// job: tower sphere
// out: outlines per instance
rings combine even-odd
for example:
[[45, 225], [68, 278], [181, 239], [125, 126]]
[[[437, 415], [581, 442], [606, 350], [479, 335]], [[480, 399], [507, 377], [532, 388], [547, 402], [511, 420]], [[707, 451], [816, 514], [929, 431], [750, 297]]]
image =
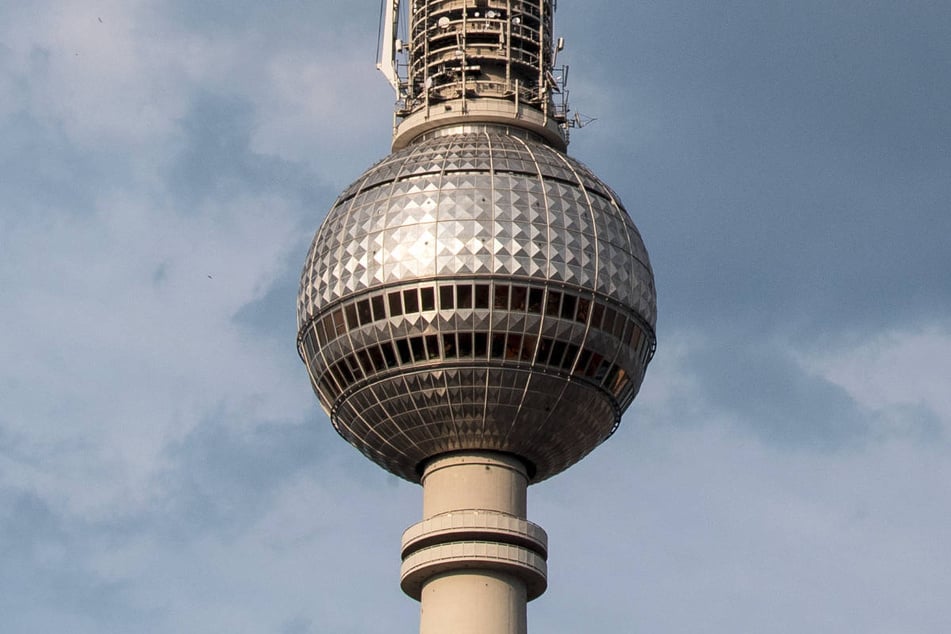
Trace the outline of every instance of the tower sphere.
[[303, 269], [298, 302], [298, 348], [319, 399], [341, 436], [386, 470], [422, 485], [423, 518], [402, 533], [400, 587], [420, 604], [420, 634], [527, 634], [527, 604], [547, 588], [548, 539], [543, 528], [527, 520], [527, 486], [565, 470], [610, 436], [639, 389], [656, 345], [654, 276], [640, 234], [613, 191], [566, 153], [569, 129], [585, 123], [567, 107], [567, 66], [555, 63], [565, 41], [554, 37], [554, 0], [382, 0], [380, 69], [396, 93], [392, 154], [370, 168], [339, 196], [316, 234]]
[[303, 269], [298, 302], [298, 347], [320, 401], [338, 432], [369, 458], [399, 477], [418, 482], [426, 461], [451, 452], [484, 450], [512, 454], [525, 463], [532, 482], [553, 476], [581, 459], [609, 436], [638, 391], [655, 345], [655, 291], [651, 266], [639, 232], [614, 192], [582, 165], [528, 129], [477, 122], [428, 130], [366, 171], [340, 195], [317, 232]]

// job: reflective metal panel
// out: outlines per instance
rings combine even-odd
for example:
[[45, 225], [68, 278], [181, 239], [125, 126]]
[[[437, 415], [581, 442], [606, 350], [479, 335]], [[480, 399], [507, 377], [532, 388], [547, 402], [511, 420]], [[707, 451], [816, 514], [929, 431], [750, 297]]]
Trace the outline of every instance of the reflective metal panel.
[[578, 162], [527, 134], [502, 127], [470, 126], [465, 130], [438, 130], [377, 163], [341, 195], [317, 233], [303, 271], [298, 305], [299, 347], [320, 398], [340, 433], [370, 458], [401, 477], [416, 481], [418, 465], [434, 455], [460, 449], [493, 449], [517, 454], [534, 466], [534, 481], [548, 477], [575, 463], [609, 435], [637, 391], [654, 346], [655, 293], [649, 260], [639, 233], [614, 193]]

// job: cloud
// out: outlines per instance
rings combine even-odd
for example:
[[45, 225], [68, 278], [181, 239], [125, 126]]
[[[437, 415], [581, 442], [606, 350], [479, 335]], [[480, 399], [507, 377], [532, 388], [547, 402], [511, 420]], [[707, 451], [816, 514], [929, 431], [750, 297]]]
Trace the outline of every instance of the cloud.
[[[336, 194], [348, 162], [367, 164], [374, 158], [350, 151], [345, 158], [323, 150], [324, 137], [292, 138], [282, 120], [301, 126], [311, 116], [324, 117], [346, 78], [317, 69], [296, 84], [288, 65], [306, 69], [322, 35], [312, 30], [259, 47], [260, 28], [237, 21], [209, 30], [182, 23], [170, 4], [112, 3], [91, 14], [82, 3], [6, 6], [0, 60], [0, 127], [8, 140], [0, 154], [5, 178], [1, 183], [0, 245], [3, 249], [0, 356], [18, 361], [0, 367], [0, 492], [2, 541], [17, 553], [1, 583], [8, 626], [21, 631], [279, 631], [312, 623], [335, 624], [334, 631], [370, 631], [390, 622], [389, 613], [369, 613], [355, 621], [337, 594], [340, 581], [325, 572], [349, 566], [376, 588], [415, 621], [415, 609], [390, 590], [389, 558], [373, 549], [356, 558], [326, 535], [351, 533], [371, 515], [346, 501], [379, 492], [379, 507], [387, 517], [415, 511], [390, 485], [379, 488], [345, 474], [371, 470], [323, 422], [294, 349], [296, 280], [307, 243]], [[347, 119], [331, 129], [342, 138], [363, 124]], [[342, 470], [337, 478], [313, 471], [316, 463]], [[335, 45], [324, 56], [352, 54]], [[254, 599], [270, 595], [268, 610]]]
[[661, 332], [658, 343], [658, 352], [649, 369], [644, 387], [635, 407], [639, 420], [648, 421], [652, 427], [667, 425], [690, 427], [699, 424], [716, 424], [750, 434], [767, 444], [794, 449], [833, 451], [866, 441], [874, 429], [872, 422], [846, 389], [802, 361], [805, 349], [794, 340], [735, 335], [725, 328], [710, 332], [677, 330]]
[[43, 123], [60, 128], [71, 141], [85, 148], [106, 148], [117, 150], [128, 144], [144, 147], [174, 132], [174, 120], [185, 106], [183, 89], [196, 70], [189, 62], [203, 58], [195, 48], [198, 42], [169, 42], [156, 33], [141, 29], [143, 3], [108, 2], [96, 8], [107, 16], [100, 22], [96, 12], [80, 2], [39, 2], [9, 7], [6, 23], [18, 27], [4, 29], [4, 40], [9, 50], [7, 76], [17, 87], [18, 100], [7, 107], [11, 110], [27, 109]]
[[[2, 460], [8, 483], [34, 491], [57, 512], [104, 517], [134, 513], [161, 495], [156, 479], [167, 469], [165, 449], [188, 435], [210, 415], [227, 417], [232, 425], [302, 418], [309, 405], [305, 380], [296, 366], [292, 329], [281, 342], [257, 340], [237, 319], [244, 309], [267, 296], [278, 277], [286, 277], [289, 260], [301, 257], [313, 225], [333, 196], [306, 167], [256, 153], [250, 147], [254, 119], [247, 95], [198, 90], [197, 82], [234, 67], [216, 65], [237, 42], [214, 40], [146, 20], [156, 10], [151, 5], [116, 3], [100, 7], [102, 22], [80, 3], [52, 3], [21, 29], [6, 29], [3, 80], [16, 89], [0, 125], [11, 141], [1, 159], [13, 177], [0, 186], [6, 210], [0, 221], [6, 265], [0, 273], [5, 291], [2, 302], [8, 328], [0, 343], [4, 358], [21, 360], [1, 371], [7, 445], [16, 449]], [[294, 294], [282, 298], [292, 316]]]
[[[947, 312], [951, 299], [942, 275], [951, 265], [943, 237], [951, 231], [947, 205], [951, 115], [939, 106], [951, 98], [947, 83], [938, 82], [951, 49], [941, 31], [951, 20], [946, 9], [933, 4], [909, 8], [888, 3], [823, 3], [716, 5], [691, 2], [638, 4], [622, 12], [604, 2], [564, 5], [559, 28], [574, 33], [562, 58], [572, 64], [572, 80], [597, 88], [573, 91], [575, 107], [600, 121], [574, 134], [572, 151], [617, 189], [643, 234], [655, 266], [661, 326], [707, 329], [709, 321], [741, 331], [779, 328], [807, 339], [861, 327], [868, 333], [920, 319], [932, 320]], [[574, 59], [576, 49], [609, 64]]]
[[[84, 218], [60, 217], [53, 226], [27, 221], [15, 228], [12, 257], [30, 272], [29, 283], [9, 279], [5, 311], [9, 328], [20, 336], [3, 338], [4, 358], [23, 360], [2, 372], [9, 390], [5, 400], [17, 414], [6, 421], [16, 438], [53, 458], [59, 448], [84, 449], [100, 457], [99, 462], [73, 453], [88, 474], [67, 473], [69, 466], [54, 461], [43, 465], [67, 491], [70, 505], [109, 507], [111, 488], [145, 491], [143, 479], [153, 476], [163, 444], [189, 431], [205, 413], [222, 409], [234, 422], [299, 415], [301, 401], [281, 387], [286, 366], [273, 348], [245, 338], [232, 322], [233, 315], [250, 300], [264, 293], [295, 234], [296, 224], [284, 201], [267, 197], [238, 200], [204, 207], [198, 217], [181, 216], [171, 209], [140, 207], [139, 202], [120, 195], [105, 201], [100, 212]], [[274, 368], [255, 377], [248, 368]], [[82, 481], [90, 476], [99, 486]]]
[[[591, 621], [610, 631], [695, 632], [699, 624], [711, 632], [755, 631], [773, 634], [811, 631], [940, 632], [942, 627], [941, 588], [947, 587], [947, 558], [943, 544], [947, 510], [943, 484], [951, 467], [943, 449], [923, 450], [918, 442], [895, 438], [834, 453], [791, 451], [761, 442], [747, 432], [701, 421], [693, 427], [645, 427], [632, 420], [589, 458], [562, 475], [531, 490], [531, 516], [550, 532], [550, 589], [529, 609], [533, 627], [554, 632], [582, 632]], [[566, 601], [572, 609], [558, 609]]]
[[[949, 511], [943, 485], [951, 468], [947, 455], [948, 402], [943, 388], [948, 342], [946, 328], [934, 326], [917, 331], [895, 331], [870, 339], [840, 339], [834, 348], [801, 347], [780, 339], [713, 343], [700, 333], [669, 332], [640, 395], [615, 435], [573, 469], [532, 489], [530, 517], [548, 530], [550, 538], [550, 589], [529, 609], [533, 627], [555, 632], [582, 631], [594, 621], [607, 630], [697, 631], [698, 623], [715, 632], [751, 630], [780, 634], [802, 631], [940, 632], [944, 621], [941, 589], [949, 584], [943, 534]], [[570, 601], [571, 611], [556, 607]]]
[[951, 375], [951, 336], [946, 325], [934, 325], [923, 329], [887, 331], [870, 338], [841, 344], [833, 349], [814, 353], [802, 361], [817, 373], [844, 389], [863, 409], [882, 422], [881, 434], [922, 435], [926, 439], [946, 443], [951, 429], [951, 399], [947, 387], [947, 377]]
[[[38, 0], [0, 6], [0, 359], [0, 554], [0, 611], [12, 631], [129, 632], [381, 632], [416, 628], [419, 607], [398, 591], [398, 532], [419, 517], [419, 489], [381, 472], [338, 438], [315, 403], [294, 348], [296, 279], [310, 238], [339, 190], [388, 150], [392, 95], [372, 67], [377, 5], [348, 3], [191, 2]], [[593, 0], [560, 6], [559, 29], [568, 36], [574, 106], [600, 121], [574, 133], [572, 151], [618, 190], [645, 236], [658, 277], [660, 345], [639, 398], [614, 438], [569, 472], [532, 489], [530, 515], [552, 535], [551, 589], [530, 608], [532, 627], [557, 634], [582, 631], [945, 632], [947, 620], [947, 460], [948, 292], [948, 88], [944, 71], [951, 13], [937, 3], [902, 6], [884, 2], [715, 5], [691, 2], [616, 4]]]

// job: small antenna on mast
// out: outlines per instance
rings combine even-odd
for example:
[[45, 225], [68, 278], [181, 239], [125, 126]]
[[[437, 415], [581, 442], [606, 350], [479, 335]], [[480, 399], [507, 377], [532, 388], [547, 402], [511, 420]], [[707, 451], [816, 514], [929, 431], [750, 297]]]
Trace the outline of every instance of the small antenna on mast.
[[384, 75], [395, 91], [398, 99], [403, 97], [403, 85], [397, 69], [396, 56], [402, 49], [402, 42], [397, 39], [397, 34], [399, 19], [400, 0], [382, 0], [382, 25], [380, 52], [380, 56], [377, 67]]

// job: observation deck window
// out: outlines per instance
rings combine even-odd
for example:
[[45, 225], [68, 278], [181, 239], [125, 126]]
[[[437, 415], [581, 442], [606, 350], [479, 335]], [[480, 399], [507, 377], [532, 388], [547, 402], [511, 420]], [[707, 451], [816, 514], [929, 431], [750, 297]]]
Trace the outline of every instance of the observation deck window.
[[346, 324], [342, 309], [339, 309], [333, 313], [333, 324], [334, 328], [335, 336], [340, 336], [346, 332], [347, 330]]
[[368, 299], [362, 299], [356, 303], [360, 326], [366, 325], [373, 322], [373, 318], [370, 303]]
[[473, 334], [474, 346], [474, 356], [477, 358], [484, 358], [487, 356], [488, 348], [488, 334], [484, 332], [477, 332]]
[[619, 366], [614, 366], [611, 373], [607, 378], [606, 383], [610, 388], [615, 397], [619, 398], [622, 390], [627, 386], [628, 382], [627, 375], [624, 369]]
[[511, 310], [522, 312], [526, 310], [527, 291], [526, 287], [520, 286], [513, 286], [511, 294]]
[[529, 292], [529, 298], [528, 309], [530, 313], [541, 314], [544, 295], [543, 289], [539, 288], [531, 288]]
[[437, 335], [427, 335], [425, 338], [427, 349], [428, 359], [431, 360], [440, 358], [439, 339]]
[[561, 317], [564, 319], [571, 320], [573, 319], [577, 301], [577, 296], [565, 293], [563, 296], [561, 308]]
[[505, 353], [505, 359], [510, 360], [518, 360], [520, 359], [522, 344], [522, 336], [517, 334], [508, 334], [507, 343]]
[[415, 313], [419, 312], [419, 301], [416, 287], [411, 289], [407, 289], [403, 291], [403, 295], [405, 311], [407, 313]]
[[489, 284], [476, 284], [475, 289], [475, 309], [489, 309]]
[[391, 369], [399, 365], [391, 342], [385, 342], [381, 347], [384, 358], [385, 364], [388, 369]]
[[336, 364], [330, 367], [330, 373], [337, 383], [341, 391], [348, 385], [346, 378], [341, 371], [340, 364]]
[[384, 299], [382, 295], [374, 295], [371, 299], [373, 318], [375, 322], [386, 318]]
[[579, 350], [579, 345], [569, 343], [567, 346], [565, 355], [561, 363], [561, 368], [567, 371], [571, 371], [573, 365]]
[[450, 285], [439, 286], [440, 304], [440, 308], [443, 310], [452, 310], [454, 307], [454, 295], [453, 291], [454, 287]]
[[403, 314], [400, 291], [388, 293], [388, 300], [391, 317], [399, 316]]
[[396, 344], [401, 364], [408, 364], [412, 363], [412, 357], [410, 347], [407, 339], [397, 339]]
[[540, 341], [538, 347], [538, 352], [535, 363], [544, 365], [548, 363], [548, 359], [552, 349], [553, 340], [544, 336]]
[[357, 318], [356, 308], [354, 304], [348, 304], [344, 309], [346, 320], [347, 328], [351, 330], [355, 329], [360, 326]]
[[492, 335], [491, 357], [497, 359], [502, 359], [505, 353], [505, 334], [501, 334], [497, 333]]
[[413, 359], [416, 362], [422, 362], [427, 360], [424, 346], [423, 337], [412, 337], [409, 341]]
[[362, 372], [356, 358], [351, 355], [346, 358], [348, 368], [351, 374], [354, 378], [355, 381], [358, 378], [363, 378]]
[[605, 307], [602, 303], [596, 302], [592, 310], [592, 318], [590, 326], [593, 328], [600, 328], [603, 318]]
[[578, 304], [576, 316], [576, 321], [580, 323], [586, 323], [587, 321], [591, 300], [587, 298], [582, 297], [578, 299]]
[[610, 307], [605, 307], [605, 311], [604, 319], [601, 325], [600, 324], [600, 329], [604, 331], [609, 333], [613, 332], [614, 323], [616, 316], [616, 312]]
[[456, 333], [445, 333], [443, 336], [443, 346], [444, 358], [449, 359], [456, 358], [458, 350], [456, 343]]
[[472, 333], [466, 332], [457, 332], [459, 357], [471, 357], [473, 352], [473, 337]]
[[587, 373], [585, 371], [591, 358], [592, 354], [589, 350], [582, 350], [580, 356], [576, 365], [576, 369], [578, 373], [584, 375]]
[[537, 341], [537, 337], [529, 335], [526, 335], [523, 339], [521, 349], [520, 360], [524, 362], [532, 362], [535, 355]]
[[643, 330], [640, 328], [635, 326], [631, 332], [630, 338], [628, 343], [631, 348], [636, 350], [639, 348], [641, 337], [643, 337]]
[[383, 351], [379, 345], [374, 345], [367, 348], [372, 363], [377, 372], [380, 372], [384, 370], [388, 367], [384, 358]]
[[509, 310], [509, 286], [501, 284], [496, 284], [495, 288], [493, 308], [500, 310]]
[[552, 345], [551, 355], [546, 364], [556, 367], [560, 367], [567, 347], [566, 342], [559, 340], [555, 340]]
[[435, 310], [435, 292], [433, 287], [424, 287], [420, 289], [420, 294], [421, 306], [423, 311], [431, 311]]
[[369, 376], [378, 371], [372, 364], [370, 357], [366, 349], [360, 349], [356, 354], [362, 369], [365, 375]]
[[456, 289], [457, 301], [458, 308], [463, 309], [468, 309], [472, 308], [472, 289], [471, 285], [466, 284], [462, 285], [458, 285]]
[[622, 314], [615, 313], [616, 317], [612, 333], [616, 339], [623, 341], [624, 330], [627, 319]]
[[550, 289], [548, 293], [548, 298], [546, 306], [546, 315], [554, 317], [559, 317], [561, 298], [561, 293]]

